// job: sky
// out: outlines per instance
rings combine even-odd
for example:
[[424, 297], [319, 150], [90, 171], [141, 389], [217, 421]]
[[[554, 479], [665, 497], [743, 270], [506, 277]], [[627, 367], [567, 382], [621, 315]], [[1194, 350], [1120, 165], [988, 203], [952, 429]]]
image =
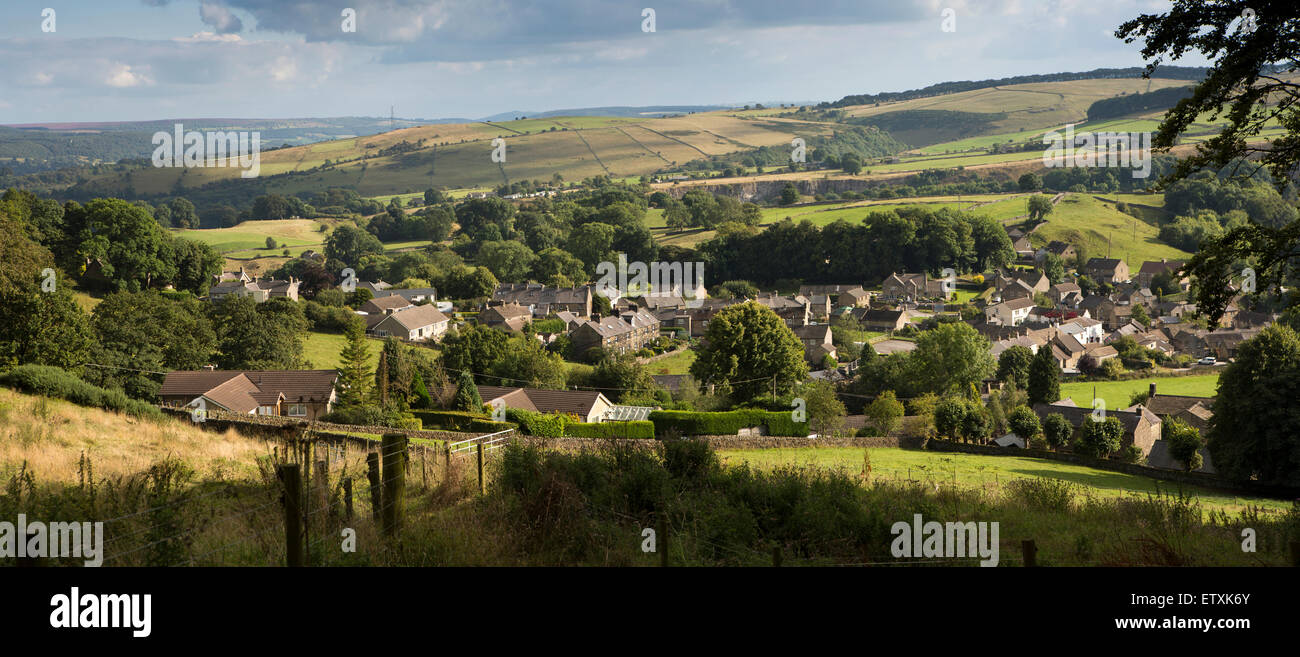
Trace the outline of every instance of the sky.
[[[3, 0], [0, 13], [0, 123], [127, 121], [180, 118], [280, 118], [387, 115], [391, 105], [399, 117], [433, 119], [601, 106], [710, 105], [836, 100], [846, 95], [912, 89], [939, 82], [1144, 65], [1138, 46], [1113, 37], [1116, 26], [1140, 14], [1161, 12], [1169, 3], [1141, 0], [490, 0]], [[944, 31], [944, 11], [950, 9], [954, 31]], [[654, 30], [648, 29], [647, 9], [653, 9]], [[1184, 60], [1180, 65], [1205, 65], [1204, 60]], [[345, 30], [351, 9], [355, 31]]]

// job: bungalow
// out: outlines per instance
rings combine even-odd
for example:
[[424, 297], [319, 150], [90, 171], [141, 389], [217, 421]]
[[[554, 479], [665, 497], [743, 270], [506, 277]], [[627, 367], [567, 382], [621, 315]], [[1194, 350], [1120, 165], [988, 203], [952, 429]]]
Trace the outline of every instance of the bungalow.
[[411, 341], [419, 341], [438, 340], [449, 328], [449, 318], [430, 304], [421, 306], [411, 306], [381, 315], [373, 315], [367, 319], [367, 332], [378, 337], [392, 336]]
[[1088, 368], [1098, 368], [1106, 361], [1118, 357], [1118, 352], [1113, 346], [1097, 343], [1085, 344], [1085, 352], [1082, 361]]
[[615, 405], [601, 393], [596, 391], [568, 390], [547, 390], [530, 388], [478, 385], [477, 389], [480, 397], [485, 404], [544, 413], [555, 413], [577, 417], [581, 422], [600, 422], [606, 419], [607, 414]]
[[403, 297], [398, 295], [391, 295], [382, 297], [375, 297], [365, 302], [360, 308], [360, 310], [372, 315], [386, 315], [404, 309], [414, 307], [414, 304]]
[[200, 370], [168, 372], [158, 393], [161, 405], [176, 408], [193, 407], [239, 414], [250, 414], [296, 417], [306, 420], [315, 420], [329, 413], [336, 399], [335, 386], [339, 374], [333, 370], [285, 371]]

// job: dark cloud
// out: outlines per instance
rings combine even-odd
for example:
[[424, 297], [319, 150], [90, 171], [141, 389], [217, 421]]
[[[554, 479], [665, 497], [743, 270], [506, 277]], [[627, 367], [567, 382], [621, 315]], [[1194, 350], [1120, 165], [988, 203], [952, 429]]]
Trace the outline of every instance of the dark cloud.
[[[925, 0], [822, 0], [806, 3], [775, 0], [559, 0], [334, 0], [286, 2], [282, 0], [219, 0], [223, 5], [248, 12], [256, 18], [257, 29], [302, 35], [309, 41], [332, 41], [397, 46], [388, 55], [390, 61], [455, 61], [499, 59], [559, 52], [574, 44], [653, 38], [642, 31], [642, 8], [654, 8], [657, 33], [725, 29], [773, 28], [822, 25], [848, 25], [910, 21], [933, 13]], [[356, 33], [343, 33], [341, 9], [345, 5], [357, 10]]]
[[242, 22], [230, 9], [215, 2], [200, 2], [199, 11], [200, 17], [203, 22], [213, 28], [217, 34], [231, 34], [240, 32], [243, 28]]

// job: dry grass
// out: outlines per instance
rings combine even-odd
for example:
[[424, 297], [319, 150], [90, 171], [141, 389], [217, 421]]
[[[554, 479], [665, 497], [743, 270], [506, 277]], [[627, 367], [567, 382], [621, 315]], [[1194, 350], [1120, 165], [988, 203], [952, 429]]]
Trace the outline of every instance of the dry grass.
[[80, 407], [67, 402], [23, 394], [0, 388], [0, 476], [6, 476], [24, 463], [43, 482], [74, 483], [78, 481], [80, 460], [83, 453], [93, 461], [96, 478], [135, 474], [168, 457], [184, 460], [201, 475], [228, 476], [256, 473], [256, 458], [270, 453], [270, 443], [229, 431], [221, 434], [204, 430], [185, 421], [170, 418], [161, 422], [142, 420], [115, 413]]

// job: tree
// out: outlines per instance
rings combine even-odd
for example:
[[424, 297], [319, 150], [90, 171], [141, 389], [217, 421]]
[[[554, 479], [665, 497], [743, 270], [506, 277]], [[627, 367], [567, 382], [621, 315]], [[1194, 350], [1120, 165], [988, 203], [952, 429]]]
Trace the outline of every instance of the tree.
[[339, 377], [337, 383], [339, 405], [343, 407], [359, 406], [369, 401], [372, 384], [368, 362], [369, 351], [364, 332], [364, 326], [360, 321], [349, 324], [345, 332], [346, 342], [340, 353]]
[[[1166, 14], [1144, 14], [1121, 25], [1114, 34], [1127, 42], [1143, 41], [1142, 56], [1149, 62], [1145, 76], [1149, 76], [1165, 57], [1176, 58], [1193, 51], [1210, 61], [1210, 69], [1190, 94], [1167, 113], [1152, 141], [1153, 150], [1168, 151], [1203, 114], [1225, 118], [1223, 128], [1211, 138], [1197, 144], [1196, 154], [1181, 158], [1163, 183], [1173, 182], [1206, 167], [1240, 179], [1254, 174], [1257, 168], [1265, 167], [1279, 186], [1289, 179], [1300, 160], [1300, 121], [1294, 120], [1300, 82], [1277, 71], [1294, 72], [1300, 52], [1300, 25], [1294, 19], [1294, 8], [1281, 2], [1263, 7], [1247, 1], [1207, 3], [1177, 0]], [[1293, 248], [1300, 239], [1300, 220], [1293, 219], [1283, 227], [1252, 224], [1235, 227], [1222, 237], [1208, 239], [1182, 269], [1197, 280], [1195, 299], [1199, 311], [1215, 327], [1237, 292], [1231, 281], [1241, 274], [1240, 262], [1253, 262], [1258, 290], [1272, 290], [1294, 278], [1300, 267]], [[1252, 5], [1261, 9], [1257, 29], [1243, 31], [1242, 11]], [[1272, 125], [1279, 123], [1286, 132], [1260, 145], [1255, 138]], [[1300, 297], [1290, 296], [1289, 304], [1300, 303]]]
[[833, 385], [825, 381], [813, 381], [804, 384], [798, 393], [805, 402], [811, 431], [819, 436], [827, 437], [835, 434], [842, 427], [846, 411], [844, 404], [839, 400]]
[[1221, 474], [1236, 480], [1256, 479], [1265, 484], [1297, 486], [1300, 482], [1300, 415], [1295, 412], [1295, 401], [1300, 398], [1300, 335], [1290, 327], [1276, 322], [1238, 347], [1235, 360], [1225, 368], [1220, 376], [1213, 417], [1209, 420], [1208, 447], [1215, 467]]
[[193, 298], [168, 298], [155, 291], [134, 293], [116, 293], [108, 295], [92, 311], [92, 325], [97, 338], [91, 362], [109, 367], [91, 368], [82, 376], [89, 381], [106, 388], [122, 388], [132, 397], [153, 400], [159, 386], [156, 378], [138, 370], [197, 370], [209, 363], [216, 344], [216, 335], [198, 300]]
[[1028, 406], [1018, 406], [1008, 415], [1009, 428], [1018, 436], [1025, 441], [1027, 447], [1031, 440], [1039, 434], [1042, 429], [1037, 415]]
[[1144, 306], [1140, 304], [1133, 304], [1131, 312], [1131, 318], [1140, 324], [1145, 328], [1151, 324], [1151, 320]]
[[590, 381], [590, 386], [599, 389], [613, 402], [620, 402], [625, 398], [633, 398], [651, 393], [657, 387], [650, 373], [631, 354], [621, 354], [614, 356], [608, 356], [601, 360], [593, 370]]
[[275, 298], [259, 304], [247, 297], [229, 295], [207, 307], [208, 317], [217, 334], [217, 346], [214, 361], [223, 369], [299, 369], [303, 364], [302, 334], [309, 328], [309, 323], [298, 304], [288, 298]]
[[897, 429], [901, 422], [904, 412], [904, 407], [897, 399], [893, 390], [886, 390], [879, 394], [864, 411], [865, 418], [883, 435], [888, 435]]
[[993, 374], [995, 367], [993, 358], [989, 353], [989, 341], [968, 324], [961, 322], [950, 322], [921, 333], [916, 340], [916, 347], [911, 356], [914, 373], [923, 388], [938, 393], [964, 392]]
[[69, 271], [85, 272], [91, 264], [97, 263], [105, 283], [110, 289], [134, 291], [151, 287], [173, 278], [175, 273], [171, 241], [150, 213], [137, 206], [119, 199], [97, 199], [85, 205], [71, 210], [66, 214], [66, 226], [78, 243], [69, 265]]
[[1019, 190], [1027, 192], [1041, 190], [1043, 185], [1041, 177], [1033, 173], [1025, 173], [1019, 177], [1018, 182]]
[[1186, 471], [1190, 472], [1199, 469], [1203, 464], [1203, 458], [1199, 451], [1205, 444], [1198, 430], [1188, 425], [1179, 418], [1168, 418], [1165, 427], [1166, 438], [1169, 442], [1169, 452], [1170, 456], [1182, 462]]
[[452, 403], [456, 410], [474, 413], [482, 413], [483, 403], [472, 375], [467, 371], [462, 371], [458, 377], [458, 387]]
[[1109, 416], [1099, 421], [1090, 418], [1084, 421], [1080, 437], [1081, 445], [1084, 451], [1098, 457], [1106, 457], [1121, 450], [1124, 429], [1119, 419], [1113, 416]]
[[377, 237], [370, 233], [354, 226], [345, 224], [336, 228], [327, 239], [324, 251], [328, 259], [340, 261], [349, 267], [355, 268], [359, 266], [362, 257], [368, 255], [376, 255], [384, 253], [384, 247]]
[[504, 358], [507, 345], [507, 337], [504, 332], [482, 325], [472, 325], [459, 332], [452, 331], [445, 336], [442, 343], [442, 360], [445, 368], [458, 372], [469, 372], [482, 375], [490, 372], [498, 362]]
[[[561, 357], [557, 354], [545, 350], [535, 338], [530, 335], [509, 339], [500, 358], [493, 366], [491, 371], [499, 385], [514, 385], [534, 388], [551, 389], [563, 389], [566, 381], [566, 368]], [[499, 334], [505, 335], [496, 329], [487, 329]]]
[[1060, 283], [1065, 279], [1065, 271], [1064, 262], [1060, 256], [1050, 252], [1045, 255], [1043, 266], [1043, 273], [1053, 285]]
[[1049, 344], [1040, 347], [1030, 365], [1028, 380], [1028, 390], [1030, 404], [1050, 404], [1060, 399], [1060, 371]]
[[791, 205], [799, 201], [800, 195], [798, 188], [793, 182], [787, 182], [782, 189], [779, 198], [780, 205]]
[[709, 324], [704, 337], [705, 346], [699, 349], [689, 371], [698, 381], [730, 387], [738, 399], [747, 400], [767, 390], [789, 390], [806, 376], [808, 371], [802, 343], [772, 310], [753, 301], [728, 307], [720, 311]]
[[272, 237], [267, 237], [265, 241], [265, 245], [266, 249], [271, 250], [275, 249], [277, 246], [276, 240]]
[[1028, 199], [1028, 212], [1030, 221], [1037, 222], [1045, 219], [1047, 215], [1053, 211], [1054, 207], [1051, 202], [1050, 198], [1042, 194], [1035, 194]]
[[1027, 390], [1029, 385], [1029, 373], [1031, 364], [1034, 358], [1034, 352], [1026, 347], [1017, 345], [1008, 348], [999, 355], [995, 377], [1000, 381], [1014, 384], [1018, 390]]
[[482, 243], [476, 260], [491, 271], [499, 281], [512, 282], [526, 282], [538, 257], [527, 245], [517, 241], [507, 240]]
[[939, 435], [954, 439], [960, 438], [964, 421], [968, 410], [966, 402], [956, 397], [947, 397], [940, 400], [934, 408], [934, 426]]
[[852, 175], [857, 175], [862, 170], [863, 166], [861, 159], [856, 153], [846, 153], [839, 161], [841, 169], [846, 173]]
[[1044, 420], [1042, 430], [1045, 438], [1051, 446], [1058, 448], [1068, 445], [1075, 428], [1062, 413], [1049, 413]]

